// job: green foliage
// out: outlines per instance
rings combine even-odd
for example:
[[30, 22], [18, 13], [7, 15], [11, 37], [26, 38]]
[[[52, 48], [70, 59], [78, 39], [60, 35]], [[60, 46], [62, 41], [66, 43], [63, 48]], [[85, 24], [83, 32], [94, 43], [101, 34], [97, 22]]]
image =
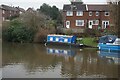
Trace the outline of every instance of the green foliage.
[[40, 11], [44, 13], [46, 15], [50, 15], [51, 11], [51, 6], [47, 5], [49, 4], [44, 3], [40, 8]]
[[95, 29], [87, 29], [89, 28], [85, 29], [85, 34], [84, 32], [85, 37], [94, 37], [101, 36], [101, 32], [102, 34], [101, 30]]
[[62, 16], [59, 10], [56, 6], [52, 6], [52, 7], [47, 4], [44, 3], [40, 8], [39, 11], [50, 17], [52, 20], [56, 20], [57, 24], [62, 24]]
[[32, 42], [34, 37], [35, 31], [30, 28], [23, 26], [23, 25], [20, 21], [16, 20], [12, 20], [14, 21], [11, 21], [10, 26], [6, 29], [3, 31], [3, 38], [8, 41], [13, 42]]
[[77, 38], [76, 41], [76, 43], [81, 44], [83, 44], [83, 40], [82, 39], [84, 38]]

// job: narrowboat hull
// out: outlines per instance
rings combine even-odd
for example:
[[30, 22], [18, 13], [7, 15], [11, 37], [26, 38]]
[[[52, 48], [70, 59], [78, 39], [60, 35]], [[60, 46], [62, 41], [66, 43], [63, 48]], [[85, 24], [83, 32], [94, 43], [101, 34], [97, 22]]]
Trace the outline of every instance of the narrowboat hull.
[[99, 43], [98, 46], [100, 50], [101, 50], [114, 51], [120, 51], [120, 45], [108, 44], [103, 44]]
[[86, 46], [82, 44], [67, 43], [64, 43], [56, 42], [48, 42], [44, 45], [49, 46], [53, 46], [60, 47], [73, 48], [82, 48]]

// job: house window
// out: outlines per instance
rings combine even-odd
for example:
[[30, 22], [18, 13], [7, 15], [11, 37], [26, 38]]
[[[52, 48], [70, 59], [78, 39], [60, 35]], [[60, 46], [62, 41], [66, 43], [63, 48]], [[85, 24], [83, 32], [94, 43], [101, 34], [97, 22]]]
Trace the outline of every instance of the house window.
[[93, 25], [99, 25], [99, 20], [93, 20]]
[[76, 26], [84, 26], [84, 20], [76, 20]]
[[69, 16], [73, 16], [73, 12], [71, 11], [67, 11], [66, 15]]
[[89, 14], [89, 16], [92, 16], [92, 11], [90, 11]]
[[109, 16], [111, 14], [109, 12], [105, 12], [105, 16]]
[[83, 16], [83, 11], [77, 11], [76, 16]]
[[70, 28], [70, 21], [66, 21], [66, 28]]
[[109, 26], [109, 21], [102, 21], [102, 27], [103, 29], [107, 28], [108, 24]]
[[99, 12], [97, 10], [96, 15], [97, 16], [99, 16]]
[[5, 10], [3, 10], [2, 13], [5, 14]]

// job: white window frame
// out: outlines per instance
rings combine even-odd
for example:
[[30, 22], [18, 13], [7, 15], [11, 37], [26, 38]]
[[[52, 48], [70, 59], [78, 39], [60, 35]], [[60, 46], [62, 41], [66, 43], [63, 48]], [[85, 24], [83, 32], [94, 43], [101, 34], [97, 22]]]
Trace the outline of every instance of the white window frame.
[[76, 16], [83, 16], [83, 11], [77, 11], [76, 14]]
[[5, 10], [2, 10], [2, 13], [5, 14]]
[[[84, 20], [76, 20], [76, 26], [84, 26]], [[81, 25], [77, 23], [81, 22], [82, 24]]]
[[73, 11], [67, 11], [66, 14], [66, 16], [73, 16]]
[[89, 14], [89, 16], [92, 16], [92, 11], [90, 11]]
[[[105, 16], [109, 16], [110, 14], [110, 12], [106, 11], [105, 14]], [[109, 15], [106, 15], [107, 14]]]
[[[70, 28], [70, 21], [66, 21], [66, 28]], [[68, 23], [69, 23], [69, 24], [68, 25]]]
[[[99, 20], [95, 20], [92, 20], [93, 22], [92, 26], [93, 25], [98, 25], [99, 25]], [[94, 23], [94, 21], [95, 21], [95, 24]]]
[[[105, 29], [107, 28], [106, 22], [108, 22], [108, 26], [110, 23], [111, 22], [107, 20], [103, 20], [102, 23], [102, 28]], [[105, 26], [103, 25], [104, 23], [105, 21]]]
[[99, 12], [97, 10], [96, 12], [96, 16], [99, 16]]

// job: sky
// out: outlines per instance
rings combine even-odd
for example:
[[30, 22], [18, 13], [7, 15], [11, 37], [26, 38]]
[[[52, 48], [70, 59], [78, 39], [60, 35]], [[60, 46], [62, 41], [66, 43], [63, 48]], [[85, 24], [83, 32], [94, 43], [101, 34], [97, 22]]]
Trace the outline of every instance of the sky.
[[[51, 6], [55, 5], [56, 6], [60, 9], [62, 9], [64, 4], [70, 4], [70, 0], [0, 0], [0, 5], [3, 4], [11, 6], [13, 6], [17, 7], [18, 6], [25, 9], [25, 10], [29, 7], [36, 9], [41, 7], [40, 6], [44, 3], [46, 3], [50, 5]], [[106, 0], [82, 0], [84, 3], [89, 4], [101, 4], [106, 3]]]

